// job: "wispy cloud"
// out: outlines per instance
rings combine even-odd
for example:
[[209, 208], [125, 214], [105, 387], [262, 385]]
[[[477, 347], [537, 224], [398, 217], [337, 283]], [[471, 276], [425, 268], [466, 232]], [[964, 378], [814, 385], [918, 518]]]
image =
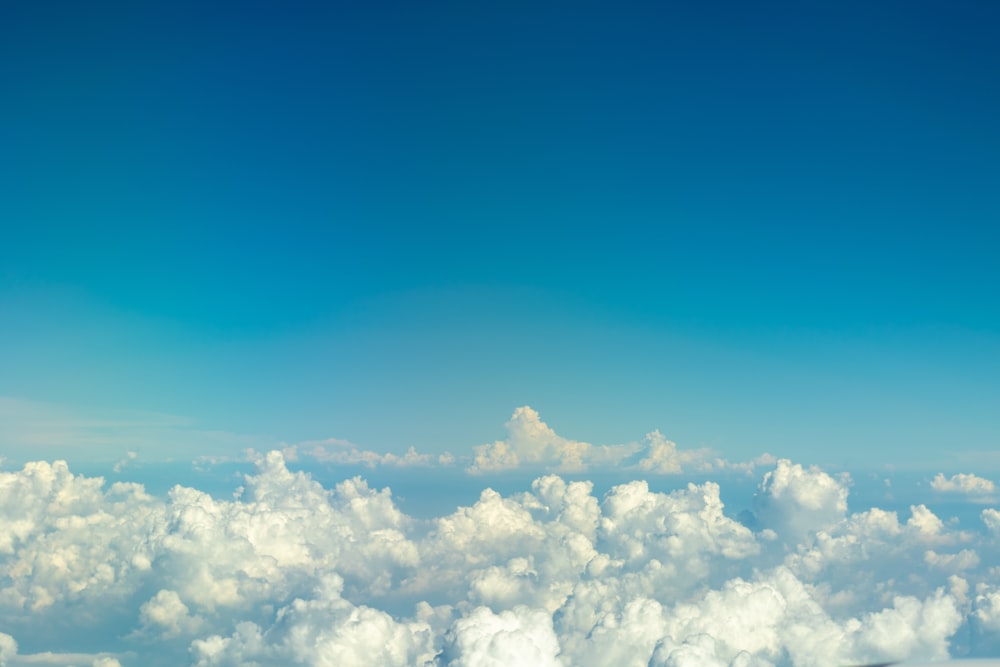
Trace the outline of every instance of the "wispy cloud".
[[206, 455], [224, 455], [250, 448], [264, 449], [273, 446], [274, 440], [265, 436], [243, 434], [202, 428], [194, 419], [176, 415], [132, 410], [73, 407], [32, 401], [14, 397], [0, 397], [0, 441], [11, 458], [21, 460], [32, 458], [64, 458], [75, 461], [114, 462], [121, 468], [140, 455], [147, 461], [187, 460]]
[[382, 453], [364, 449], [346, 440], [332, 438], [327, 440], [307, 441], [284, 447], [282, 451], [288, 460], [297, 460], [301, 457], [307, 457], [319, 462], [346, 465], [362, 465], [372, 468], [379, 466], [412, 467], [423, 467], [435, 465], [451, 465], [455, 459], [450, 453], [435, 455], [420, 453], [411, 445], [404, 454]]

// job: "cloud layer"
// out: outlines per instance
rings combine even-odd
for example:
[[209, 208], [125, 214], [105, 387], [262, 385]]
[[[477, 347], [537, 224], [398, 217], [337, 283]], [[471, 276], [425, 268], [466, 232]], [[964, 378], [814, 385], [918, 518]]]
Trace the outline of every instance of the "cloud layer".
[[[906, 522], [878, 509], [847, 516], [845, 485], [822, 472], [782, 461], [761, 482], [757, 533], [726, 516], [716, 484], [692, 485], [671, 494], [654, 493], [641, 480], [617, 486], [599, 500], [588, 483], [541, 476], [529, 491], [508, 498], [486, 489], [478, 502], [420, 527], [397, 509], [390, 494], [352, 478], [327, 491], [302, 473], [290, 473], [280, 452], [261, 456], [241, 498], [223, 502], [191, 488], [176, 487], [164, 501], [150, 497], [139, 487], [74, 476], [64, 464], [35, 463], [0, 477], [7, 537], [2, 545], [4, 590], [0, 603], [5, 626], [40, 641], [38, 619], [73, 619], [106, 634], [112, 649], [123, 627], [109, 627], [101, 610], [133, 604], [124, 646], [130, 653], [180, 656], [196, 665], [276, 664], [347, 665], [637, 664], [831, 664], [911, 657], [939, 658], [949, 654], [949, 640], [971, 613], [989, 642], [1000, 624], [998, 594], [985, 579], [977, 583], [974, 601], [966, 575], [981, 564], [976, 547], [994, 560], [994, 541], [947, 529], [928, 509], [915, 506]], [[918, 563], [903, 584], [892, 579], [852, 581], [844, 572], [863, 566], [874, 576], [900, 562]], [[0, 657], [16, 661], [14, 636], [0, 636]], [[91, 612], [87, 619], [73, 615], [83, 605]]]
[[[176, 486], [164, 497], [151, 496], [142, 486], [75, 475], [64, 462], [34, 462], [0, 477], [0, 665], [37, 664], [49, 650], [48, 665], [407, 665], [480, 667], [490, 665], [736, 665], [835, 665], [1000, 652], [1000, 511], [982, 508], [978, 526], [960, 526], [943, 520], [922, 504], [902, 515], [875, 507], [849, 512], [849, 478], [780, 459], [761, 475], [753, 511], [735, 519], [715, 482], [693, 483], [666, 494], [638, 478], [596, 495], [592, 483], [544, 473], [523, 491], [504, 495], [486, 487], [476, 502], [427, 521], [403, 514], [389, 489], [375, 489], [356, 476], [326, 489], [306, 473], [290, 470], [285, 453], [255, 454], [254, 469], [234, 498], [219, 498], [190, 487]], [[622, 453], [562, 439], [525, 409], [516, 415], [504, 447], [484, 446], [483, 461], [549, 462], [572, 467]], [[678, 460], [675, 448], [651, 436], [627, 453], [636, 462]], [[679, 460], [681, 470], [708, 458]]]

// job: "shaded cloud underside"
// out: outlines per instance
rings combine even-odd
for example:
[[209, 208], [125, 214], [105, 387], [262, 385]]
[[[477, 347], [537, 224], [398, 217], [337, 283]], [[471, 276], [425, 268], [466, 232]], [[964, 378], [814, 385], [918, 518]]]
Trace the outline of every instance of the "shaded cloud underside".
[[[77, 650], [82, 638], [102, 652], [56, 664], [129, 665], [583, 665], [832, 665], [989, 652], [1000, 648], [1000, 511], [984, 509], [981, 532], [959, 531], [919, 504], [905, 517], [877, 508], [847, 513], [847, 480], [781, 459], [762, 477], [752, 529], [726, 515], [716, 483], [693, 484], [669, 494], [652, 492], [643, 480], [620, 484], [598, 499], [590, 482], [568, 482], [555, 475], [540, 476], [525, 493], [503, 496], [487, 488], [476, 503], [425, 523], [401, 513], [388, 489], [375, 490], [356, 477], [327, 490], [304, 473], [289, 471], [281, 451], [256, 456], [256, 469], [237, 498], [224, 500], [178, 485], [164, 499], [148, 495], [141, 486], [74, 475], [65, 463], [34, 462], [0, 477], [0, 666], [27, 664], [24, 646]], [[539, 428], [526, 413], [517, 428]], [[573, 449], [553, 439], [556, 456]]]

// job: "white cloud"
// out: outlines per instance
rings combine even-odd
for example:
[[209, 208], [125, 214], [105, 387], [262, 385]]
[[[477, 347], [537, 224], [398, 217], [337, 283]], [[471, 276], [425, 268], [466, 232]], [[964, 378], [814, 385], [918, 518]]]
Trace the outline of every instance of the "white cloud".
[[938, 473], [931, 482], [931, 487], [935, 490], [943, 493], [962, 494], [977, 502], [992, 502], [992, 496], [997, 488], [993, 481], [971, 474], [959, 473], [946, 478], [943, 473]]
[[17, 643], [12, 636], [2, 632], [0, 632], [0, 667], [6, 667], [8, 663], [17, 653], [18, 647]]
[[468, 473], [477, 474], [523, 468], [533, 468], [559, 472], [583, 472], [595, 467], [616, 467], [621, 470], [633, 470], [639, 473], [663, 475], [696, 472], [729, 471], [751, 472], [756, 465], [769, 465], [775, 460], [766, 454], [751, 462], [733, 463], [719, 457], [709, 449], [684, 450], [665, 438], [658, 430], [648, 433], [640, 442], [612, 445], [597, 445], [560, 436], [541, 419], [537, 411], [526, 405], [516, 409], [506, 425], [507, 435], [505, 439], [475, 447], [473, 461], [467, 469]]
[[760, 574], [752, 581], [730, 580], [720, 590], [710, 591], [700, 603], [679, 605], [669, 619], [667, 636], [676, 641], [706, 635], [712, 638], [716, 656], [726, 661], [736, 660], [743, 651], [774, 663], [783, 663], [787, 657], [795, 665], [825, 665], [856, 664], [889, 659], [938, 659], [947, 656], [947, 638], [956, 631], [961, 620], [953, 598], [938, 590], [924, 600], [898, 595], [888, 608], [837, 621], [823, 609], [813, 592], [785, 568]]
[[[106, 654], [95, 654], [75, 652], [67, 653], [47, 652], [29, 654], [19, 653], [10, 658], [9, 667], [29, 667], [39, 665], [55, 667], [122, 667], [121, 663], [116, 657]], [[0, 667], [5, 664], [0, 659]]]
[[5, 586], [0, 591], [0, 609], [39, 612], [60, 601], [125, 596], [151, 565], [152, 547], [148, 540], [154, 535], [161, 504], [146, 494], [138, 485], [119, 483], [104, 491], [102, 478], [86, 478], [72, 474], [64, 461], [28, 463], [19, 473], [0, 473], [0, 513], [7, 528], [0, 532], [0, 555], [4, 555]]
[[0, 396], [0, 440], [9, 444], [13, 451], [42, 451], [47, 459], [113, 463], [112, 471], [119, 475], [140, 458], [149, 466], [161, 458], [158, 452], [170, 452], [170, 460], [195, 460], [200, 467], [245, 459], [234, 452], [263, 451], [279, 446], [287, 461], [309, 459], [326, 464], [374, 467], [449, 467], [461, 461], [468, 473], [475, 474], [522, 469], [578, 474], [596, 467], [613, 467], [648, 475], [674, 475], [686, 473], [737, 472], [752, 474], [756, 468], [773, 464], [775, 460], [769, 453], [748, 461], [730, 462], [708, 448], [682, 449], [655, 429], [638, 441], [621, 444], [597, 445], [560, 436], [541, 419], [537, 411], [528, 406], [518, 407], [506, 424], [507, 436], [502, 440], [473, 447], [470, 455], [420, 452], [412, 446], [402, 453], [372, 451], [339, 437], [282, 444], [267, 436], [233, 433], [202, 428], [195, 420], [183, 416], [139, 411], [84, 412], [74, 408]]
[[809, 533], [834, 525], [846, 517], [847, 505], [847, 478], [835, 479], [817, 467], [805, 468], [786, 459], [778, 460], [776, 469], [765, 474], [756, 499], [756, 509], [758, 517], [764, 526], [769, 527], [790, 538], [800, 539]]
[[981, 513], [981, 519], [990, 532], [996, 535], [1000, 535], [1000, 511], [992, 508], [986, 508]]
[[120, 473], [138, 457], [137, 452], [133, 451], [128, 451], [125, 457], [118, 461], [113, 467], [113, 473]]
[[683, 451], [679, 450], [676, 444], [668, 440], [658, 431], [654, 431], [646, 436], [644, 449], [645, 457], [640, 460], [638, 465], [641, 470], [662, 474], [679, 474], [687, 469], [704, 467], [707, 463], [705, 450], [695, 450]]
[[168, 590], [160, 590], [156, 595], [142, 605], [139, 609], [139, 619], [143, 629], [158, 634], [164, 638], [169, 638], [192, 633], [199, 629], [202, 624], [201, 619], [190, 614], [190, 610], [184, 603], [176, 592]]
[[[848, 479], [782, 459], [761, 480], [753, 529], [735, 520], [718, 483], [704, 482], [660, 493], [637, 479], [595, 496], [593, 483], [544, 474], [521, 493], [505, 494], [486, 488], [475, 503], [434, 519], [416, 521], [399, 510], [389, 489], [374, 489], [357, 476], [327, 489], [306, 473], [290, 471], [281, 451], [252, 455], [255, 468], [236, 497], [221, 498], [180, 485], [163, 497], [150, 496], [140, 486], [75, 475], [63, 462], [35, 462], [0, 478], [0, 628], [0, 659], [14, 665], [36, 657], [15, 654], [14, 636], [24, 645], [53, 645], [53, 656], [87, 655], [73, 664], [93, 664], [100, 659], [152, 665], [476, 665], [528, 663], [542, 665], [833, 665], [946, 656], [962, 623], [980, 647], [1000, 643], [1000, 597], [995, 588], [1000, 547], [992, 528], [1000, 524], [1000, 513], [986, 508], [981, 535], [961, 530], [922, 505], [913, 505], [905, 519], [880, 507], [847, 513]], [[79, 628], [105, 652], [74, 653], [73, 628]]]
[[96, 658], [91, 664], [91, 667], [122, 667], [120, 662], [116, 658], [105, 656]]
[[629, 453], [624, 450], [600, 450], [589, 443], [567, 439], [559, 435], [540, 419], [539, 414], [527, 405], [516, 409], [511, 418], [506, 424], [507, 436], [504, 440], [476, 447], [474, 461], [469, 471], [475, 473], [511, 469], [526, 465], [538, 465], [551, 466], [560, 471], [573, 472], [586, 469], [586, 462], [602, 454], [609, 463], [617, 462]]
[[344, 465], [362, 465], [372, 468], [380, 466], [412, 467], [416, 466], [449, 465], [454, 462], [454, 458], [448, 451], [440, 455], [420, 454], [412, 445], [402, 456], [391, 453], [380, 453], [363, 449], [347, 441], [334, 438], [320, 441], [308, 441], [285, 447], [283, 453], [287, 460], [295, 460], [300, 456], [308, 457], [320, 462]]
[[544, 611], [523, 606], [518, 606], [498, 614], [485, 607], [478, 607], [468, 615], [456, 621], [448, 636], [443, 658], [449, 667], [508, 667], [514, 665], [530, 665], [534, 667], [563, 667], [564, 663], [559, 657], [559, 642], [554, 633], [550, 614]]
[[768, 667], [774, 664], [770, 661], [743, 651], [738, 652], [731, 661], [726, 659], [718, 641], [710, 635], [699, 633], [679, 644], [669, 640], [659, 642], [649, 663], [649, 667]]
[[307, 599], [297, 598], [277, 611], [274, 622], [266, 631], [254, 623], [242, 622], [228, 638], [216, 635], [194, 641], [190, 648], [196, 666], [264, 664], [278, 665], [297, 664], [349, 667], [367, 667], [371, 665], [383, 665], [387, 667], [403, 667], [430, 665], [435, 654], [430, 627], [421, 621], [399, 623], [383, 611], [354, 605], [342, 598], [343, 582], [337, 575], [327, 575], [319, 581], [316, 589]]
[[980, 562], [980, 558], [974, 550], [968, 549], [964, 549], [956, 553], [939, 554], [933, 550], [928, 550], [925, 554], [924, 560], [930, 566], [943, 569], [954, 572], [973, 569], [979, 566]]

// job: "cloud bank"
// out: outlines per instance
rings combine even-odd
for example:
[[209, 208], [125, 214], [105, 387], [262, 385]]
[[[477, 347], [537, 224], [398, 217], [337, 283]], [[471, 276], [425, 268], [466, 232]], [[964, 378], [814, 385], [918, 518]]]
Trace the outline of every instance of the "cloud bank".
[[[159, 498], [139, 485], [77, 475], [64, 462], [37, 461], [0, 476], [0, 664], [146, 665], [404, 665], [481, 667], [490, 665], [819, 666], [999, 653], [1000, 647], [1000, 511], [984, 507], [974, 527], [945, 521], [921, 504], [902, 514], [876, 507], [849, 511], [850, 478], [781, 459], [761, 474], [753, 510], [736, 519], [716, 482], [692, 483], [665, 494], [638, 478], [596, 495], [593, 484], [543, 473], [521, 492], [503, 494], [486, 487], [475, 502], [426, 521], [404, 514], [390, 490], [373, 488], [358, 476], [325, 488], [307, 473], [289, 470], [286, 451], [255, 455], [253, 471], [233, 498], [220, 498], [180, 484]], [[515, 453], [520, 461], [576, 466], [627, 452], [619, 461], [679, 461], [680, 468], [717, 463], [700, 454], [687, 461], [661, 438], [610, 451], [561, 438], [525, 409], [515, 416], [503, 447], [483, 446], [484, 461], [499, 461]]]

